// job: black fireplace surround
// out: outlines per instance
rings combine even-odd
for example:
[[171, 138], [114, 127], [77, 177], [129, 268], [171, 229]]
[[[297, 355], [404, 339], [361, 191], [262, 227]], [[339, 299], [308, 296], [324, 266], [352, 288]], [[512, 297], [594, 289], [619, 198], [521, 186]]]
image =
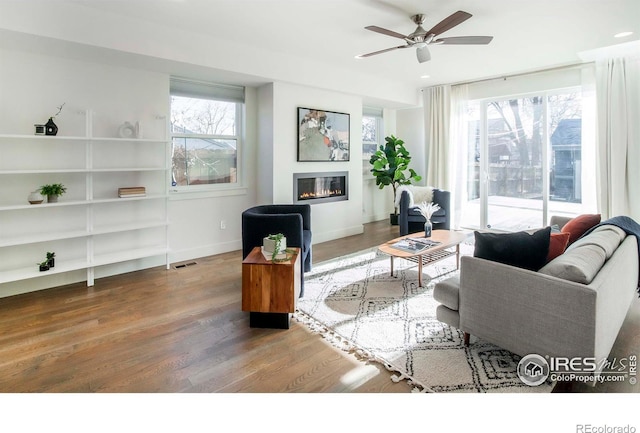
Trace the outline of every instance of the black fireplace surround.
[[316, 204], [337, 201], [348, 200], [348, 172], [344, 171], [342, 172], [295, 173], [293, 176], [293, 203], [301, 203]]

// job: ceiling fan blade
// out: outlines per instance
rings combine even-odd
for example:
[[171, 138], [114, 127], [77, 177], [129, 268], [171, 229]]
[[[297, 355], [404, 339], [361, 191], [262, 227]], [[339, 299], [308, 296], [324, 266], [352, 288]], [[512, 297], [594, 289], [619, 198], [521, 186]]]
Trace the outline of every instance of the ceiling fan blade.
[[427, 46], [425, 46], [416, 49], [417, 58], [419, 63], [423, 63], [429, 61], [431, 58], [431, 56]]
[[398, 46], [373, 52], [356, 56], [356, 58], [363, 58], [372, 56], [380, 54], [394, 50], [398, 49], [407, 48], [408, 46], [409, 45], [404, 45], [402, 46]]
[[406, 39], [406, 36], [396, 32], [376, 26], [366, 26], [365, 29], [376, 32], [382, 34], [402, 39]]
[[432, 44], [462, 45], [477, 45], [488, 44], [492, 41], [493, 37], [491, 36], [463, 36], [461, 37], [456, 37], [442, 38], [432, 41]]
[[462, 11], [458, 11], [443, 20], [427, 32], [427, 34], [432, 34], [436, 36], [460, 24], [468, 19], [472, 17], [472, 15], [466, 12]]

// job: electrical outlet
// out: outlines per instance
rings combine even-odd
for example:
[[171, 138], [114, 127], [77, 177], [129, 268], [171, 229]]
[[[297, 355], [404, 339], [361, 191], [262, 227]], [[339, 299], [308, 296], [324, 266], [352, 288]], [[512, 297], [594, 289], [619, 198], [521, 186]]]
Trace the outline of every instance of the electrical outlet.
[[220, 228], [221, 230], [225, 230], [226, 228], [226, 222], [225, 220], [221, 220], [220, 223]]

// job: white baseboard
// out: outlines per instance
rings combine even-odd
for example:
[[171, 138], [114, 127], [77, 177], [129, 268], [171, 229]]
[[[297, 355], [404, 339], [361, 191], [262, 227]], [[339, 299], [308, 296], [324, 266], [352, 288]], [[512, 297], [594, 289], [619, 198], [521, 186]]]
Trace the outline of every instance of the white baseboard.
[[385, 220], [389, 220], [389, 215], [393, 212], [390, 212], [381, 214], [364, 215], [363, 218], [363, 223], [367, 223]]
[[344, 228], [338, 230], [320, 233], [313, 233], [312, 243], [315, 244], [329, 241], [363, 233], [364, 229], [361, 224], [355, 226]]
[[231, 241], [203, 246], [195, 248], [179, 250], [172, 250], [170, 253], [170, 262], [173, 263], [209, 256], [225, 253], [242, 249], [242, 240], [234, 240]]

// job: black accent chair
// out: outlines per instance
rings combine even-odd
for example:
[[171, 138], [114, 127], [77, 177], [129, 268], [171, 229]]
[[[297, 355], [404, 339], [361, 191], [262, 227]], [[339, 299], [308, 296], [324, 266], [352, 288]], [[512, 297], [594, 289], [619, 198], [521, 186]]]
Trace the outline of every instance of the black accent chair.
[[312, 253], [311, 242], [312, 238], [311, 227], [311, 208], [309, 204], [294, 205], [284, 204], [274, 204], [272, 205], [260, 205], [245, 210], [242, 214], [242, 232], [243, 258], [247, 257], [254, 247], [262, 245], [263, 238], [271, 234], [282, 233], [286, 238], [287, 247], [301, 247], [301, 285], [300, 298], [304, 292], [304, 272], [311, 272], [312, 260]]
[[[412, 233], [416, 233], [424, 230], [424, 225], [426, 220], [421, 214], [417, 207], [409, 207], [410, 203], [409, 192], [403, 191], [401, 195], [400, 201], [398, 221], [399, 221], [400, 237]], [[433, 229], [450, 229], [450, 192], [438, 189], [433, 189], [433, 202], [439, 205], [440, 209], [432, 215], [431, 221], [433, 225]]]

